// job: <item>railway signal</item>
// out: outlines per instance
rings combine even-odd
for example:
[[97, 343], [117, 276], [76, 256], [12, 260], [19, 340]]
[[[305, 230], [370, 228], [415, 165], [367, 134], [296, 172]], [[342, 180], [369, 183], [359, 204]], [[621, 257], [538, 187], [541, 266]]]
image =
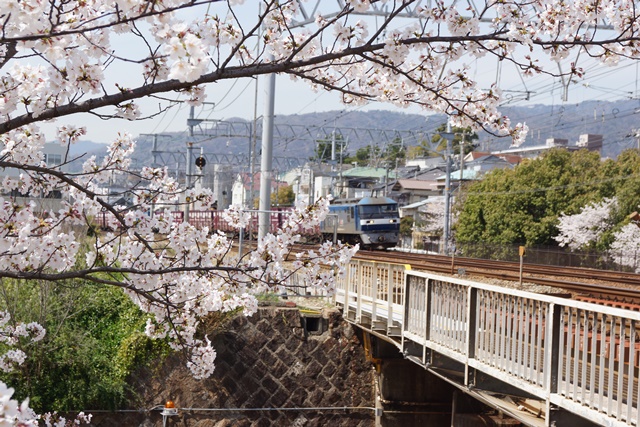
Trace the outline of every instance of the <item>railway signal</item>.
[[206, 160], [201, 154], [197, 159], [196, 157], [195, 164], [196, 166], [201, 169], [206, 165]]

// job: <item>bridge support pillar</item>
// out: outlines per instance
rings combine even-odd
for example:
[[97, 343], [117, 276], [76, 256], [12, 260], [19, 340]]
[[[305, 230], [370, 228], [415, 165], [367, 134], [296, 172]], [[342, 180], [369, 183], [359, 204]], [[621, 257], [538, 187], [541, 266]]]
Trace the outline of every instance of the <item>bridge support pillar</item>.
[[[521, 424], [513, 419], [500, 415], [444, 379], [412, 361], [402, 357], [396, 347], [385, 341], [370, 335], [364, 341], [370, 343], [369, 357], [376, 366], [378, 374], [376, 407], [380, 416], [376, 417], [376, 427], [404, 427], [408, 425], [417, 425], [427, 427], [462, 427], [517, 426]], [[457, 375], [452, 370], [451, 375]]]
[[379, 363], [378, 390], [379, 405], [382, 409], [382, 416], [378, 418], [378, 427], [389, 427], [415, 425], [430, 427], [439, 427], [449, 425], [451, 418], [452, 399], [454, 388], [449, 384], [431, 374], [416, 364], [404, 359], [382, 359]]

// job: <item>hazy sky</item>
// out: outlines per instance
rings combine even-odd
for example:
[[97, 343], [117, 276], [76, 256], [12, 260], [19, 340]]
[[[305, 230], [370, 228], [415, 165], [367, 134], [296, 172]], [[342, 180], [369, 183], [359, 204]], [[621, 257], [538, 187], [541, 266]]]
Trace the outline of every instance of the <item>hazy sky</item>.
[[[545, 76], [523, 77], [512, 64], [485, 57], [470, 63], [473, 71], [471, 76], [480, 82], [480, 87], [487, 88], [496, 81], [505, 92], [507, 104], [522, 106], [536, 104], [564, 104], [562, 81]], [[638, 96], [638, 64], [629, 62], [623, 63], [617, 67], [604, 67], [584, 54], [580, 56], [574, 55], [566, 60], [563, 71], [567, 70], [571, 62], [575, 62], [584, 69], [586, 81], [569, 84], [567, 103], [573, 104], [589, 100], [604, 100], [609, 101]], [[222, 120], [236, 117], [252, 119], [257, 104], [257, 116], [261, 116], [264, 109], [264, 78], [259, 78], [257, 94], [254, 78], [210, 84], [207, 89], [207, 102], [216, 104], [196, 108], [196, 118]], [[90, 115], [65, 118], [63, 122], [86, 126], [89, 131], [85, 139], [103, 143], [110, 142], [120, 131], [127, 131], [134, 135], [168, 132], [187, 132], [187, 119], [189, 115], [189, 108], [185, 103], [151, 119], [134, 122], [115, 120], [105, 121]], [[324, 91], [314, 92], [304, 82], [294, 82], [287, 76], [278, 76], [276, 80], [276, 92], [275, 109], [276, 115], [302, 114], [315, 112], [351, 109], [341, 103], [338, 94]], [[399, 109], [387, 104], [373, 103], [363, 107], [355, 107], [359, 110], [378, 109], [388, 109], [413, 113], [429, 114], [416, 107]], [[116, 49], [124, 47], [132, 53], [144, 46], [130, 43], [129, 39], [117, 36], [112, 43]], [[157, 111], [158, 100], [140, 101], [146, 112]], [[242, 12], [248, 18], [257, 13], [255, 3], [243, 6]], [[111, 75], [120, 78], [131, 75], [131, 70], [111, 70]], [[43, 126], [51, 137], [55, 125], [51, 124]], [[191, 14], [196, 15], [202, 11], [192, 10]], [[408, 25], [408, 19], [399, 25]], [[222, 7], [224, 2], [211, 8]], [[555, 64], [551, 71], [558, 71]], [[136, 85], [133, 79], [129, 87]], [[217, 12], [222, 15], [225, 11], [221, 10]], [[525, 92], [529, 92], [527, 101]]]

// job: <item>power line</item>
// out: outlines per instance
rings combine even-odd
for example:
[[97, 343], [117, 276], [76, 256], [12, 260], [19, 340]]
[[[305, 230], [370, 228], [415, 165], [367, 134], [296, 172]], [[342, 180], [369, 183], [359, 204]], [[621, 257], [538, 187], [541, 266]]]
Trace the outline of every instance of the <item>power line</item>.
[[587, 187], [614, 181], [628, 180], [634, 178], [640, 178], [640, 174], [633, 174], [628, 176], [618, 177], [614, 177], [598, 180], [580, 183], [565, 185], [548, 187], [528, 189], [513, 191], [479, 192], [465, 191], [464, 195], [502, 195], [525, 194], [529, 194], [549, 191], [562, 190], [572, 188]]

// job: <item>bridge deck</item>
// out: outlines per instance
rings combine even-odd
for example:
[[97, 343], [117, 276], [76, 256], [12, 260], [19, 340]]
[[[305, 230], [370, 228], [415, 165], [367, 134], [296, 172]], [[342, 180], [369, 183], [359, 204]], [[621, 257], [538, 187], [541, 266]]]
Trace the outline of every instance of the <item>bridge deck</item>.
[[[558, 410], [577, 415], [602, 426], [638, 426], [640, 359], [640, 313], [578, 301], [499, 287], [457, 278], [412, 271], [407, 266], [384, 263], [353, 261], [347, 275], [336, 288], [335, 303], [343, 309], [345, 318], [395, 344], [405, 356], [429, 369], [437, 370], [438, 360], [444, 359], [460, 368], [460, 386], [475, 391], [484, 387], [481, 378], [490, 377], [542, 403], [545, 425], [553, 425], [551, 414]], [[524, 415], [521, 420], [528, 425], [540, 425], [528, 422]]]

